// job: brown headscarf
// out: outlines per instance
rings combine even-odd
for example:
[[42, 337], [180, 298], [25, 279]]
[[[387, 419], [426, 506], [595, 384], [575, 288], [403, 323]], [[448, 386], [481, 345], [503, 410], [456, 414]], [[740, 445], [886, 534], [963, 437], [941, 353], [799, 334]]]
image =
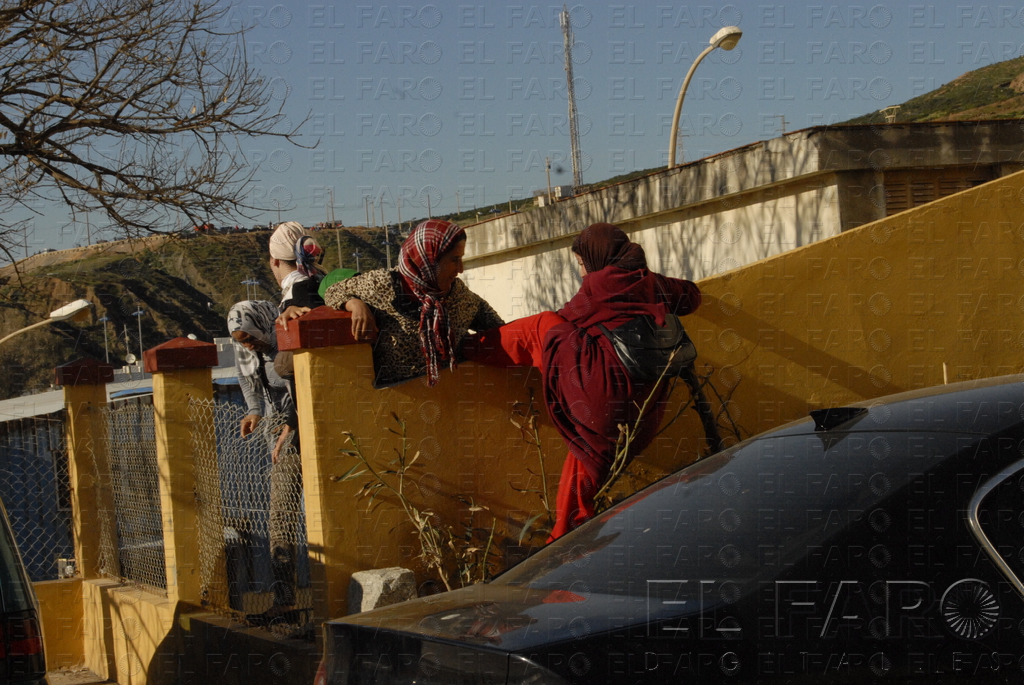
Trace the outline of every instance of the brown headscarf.
[[594, 273], [608, 266], [613, 266], [630, 271], [647, 268], [646, 258], [642, 247], [630, 241], [627, 235], [615, 225], [604, 223], [597, 223], [587, 227], [575, 238], [571, 250], [580, 256], [588, 273]]

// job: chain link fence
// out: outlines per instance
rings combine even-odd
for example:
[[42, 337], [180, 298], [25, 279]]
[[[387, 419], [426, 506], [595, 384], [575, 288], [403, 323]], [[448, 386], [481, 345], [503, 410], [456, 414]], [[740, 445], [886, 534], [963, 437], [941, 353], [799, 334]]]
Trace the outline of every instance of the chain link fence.
[[190, 400], [199, 529], [201, 581], [204, 601], [212, 608], [277, 632], [294, 633], [309, 627], [312, 603], [299, 453], [290, 443], [275, 465], [270, 455], [284, 417], [273, 415], [265, 417], [251, 435], [243, 439], [239, 433], [240, 422], [246, 413], [244, 407], [221, 398], [213, 401]]
[[31, 581], [53, 580], [61, 577], [57, 560], [73, 558], [71, 497], [65, 436], [65, 414], [64, 410], [50, 414], [0, 423], [0, 494], [7, 509], [15, 537]]
[[[151, 394], [110, 403], [103, 408], [105, 431], [103, 440], [109, 463], [109, 482], [113, 501], [116, 538], [113, 542], [116, 553], [105, 552], [102, 571], [105, 575], [144, 585], [166, 593], [166, 571], [154, 428], [154, 411]], [[100, 475], [104, 476], [102, 465], [98, 465]]]

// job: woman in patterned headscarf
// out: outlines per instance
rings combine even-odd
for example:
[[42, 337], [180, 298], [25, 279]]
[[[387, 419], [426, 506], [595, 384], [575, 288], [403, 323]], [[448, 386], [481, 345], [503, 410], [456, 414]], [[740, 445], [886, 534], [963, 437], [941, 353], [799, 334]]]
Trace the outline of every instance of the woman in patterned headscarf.
[[379, 269], [355, 276], [328, 288], [324, 296], [328, 306], [352, 312], [352, 334], [358, 340], [376, 340], [373, 351], [377, 386], [389, 385], [425, 374], [431, 387], [437, 382], [441, 367], [456, 368], [458, 346], [469, 330], [483, 330], [501, 325], [503, 321], [483, 299], [471, 292], [457, 276], [463, 271], [462, 260], [465, 251], [466, 235], [462, 228], [448, 221], [428, 220], [419, 224], [402, 246], [398, 266], [392, 269]]

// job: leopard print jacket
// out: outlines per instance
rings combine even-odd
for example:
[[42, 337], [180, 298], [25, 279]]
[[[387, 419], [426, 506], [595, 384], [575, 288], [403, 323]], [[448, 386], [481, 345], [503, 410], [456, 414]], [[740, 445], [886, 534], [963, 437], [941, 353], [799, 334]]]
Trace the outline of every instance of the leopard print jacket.
[[[402, 294], [399, 271], [395, 268], [373, 270], [334, 284], [327, 289], [324, 300], [328, 306], [342, 311], [349, 299], [358, 298], [369, 306], [375, 318], [380, 333], [372, 350], [376, 377], [375, 386], [382, 387], [424, 375], [426, 367], [419, 336], [419, 302]], [[446, 307], [450, 326], [457, 349], [469, 330], [482, 331], [501, 326], [504, 322], [486, 301], [471, 291], [462, 280], [456, 279], [446, 300]]]

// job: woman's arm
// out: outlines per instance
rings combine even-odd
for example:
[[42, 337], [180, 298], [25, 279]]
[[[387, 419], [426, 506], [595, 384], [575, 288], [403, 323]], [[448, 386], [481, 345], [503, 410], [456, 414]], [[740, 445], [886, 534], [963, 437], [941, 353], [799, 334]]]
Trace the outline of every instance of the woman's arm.
[[702, 300], [701, 293], [698, 286], [692, 281], [664, 276], [660, 276], [663, 283], [663, 293], [664, 301], [671, 311], [678, 316], [689, 315], [698, 309]]
[[236, 364], [236, 371], [247, 410], [246, 416], [240, 421], [240, 437], [245, 437], [254, 431], [262, 418], [263, 410], [259, 391], [256, 386], [256, 379], [250, 376], [242, 376]]
[[486, 300], [479, 298], [479, 307], [475, 316], [469, 327], [472, 331], [480, 332], [505, 325], [505, 322], [489, 304]]

